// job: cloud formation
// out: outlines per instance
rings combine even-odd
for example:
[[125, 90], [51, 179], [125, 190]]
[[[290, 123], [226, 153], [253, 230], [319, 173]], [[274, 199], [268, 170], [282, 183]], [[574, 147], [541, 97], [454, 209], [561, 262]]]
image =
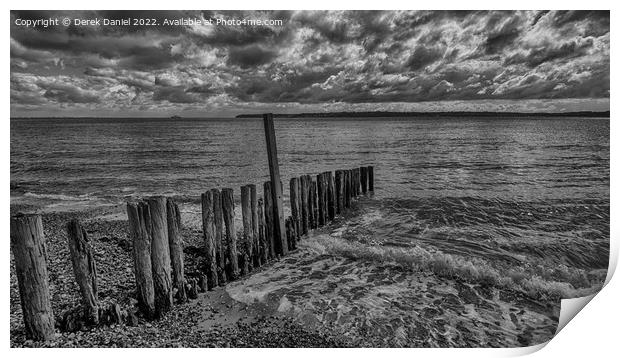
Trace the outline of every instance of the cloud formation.
[[[587, 11], [251, 11], [206, 12], [166, 11], [12, 11], [11, 16], [11, 115], [62, 113], [68, 115], [153, 113], [199, 111], [232, 115], [251, 109], [292, 110], [296, 107], [317, 110], [357, 110], [395, 108], [410, 109], [412, 105], [431, 102], [444, 103], [487, 103], [491, 104], [509, 101], [554, 101], [561, 103], [579, 98], [585, 109], [597, 109], [609, 102], [610, 45], [609, 12]], [[16, 19], [42, 19], [52, 17], [122, 19], [136, 17], [154, 19], [161, 25], [165, 19], [282, 19], [282, 25], [256, 26], [195, 25], [169, 26], [60, 26], [29, 28], [16, 25]], [[598, 107], [587, 108], [588, 99]]]

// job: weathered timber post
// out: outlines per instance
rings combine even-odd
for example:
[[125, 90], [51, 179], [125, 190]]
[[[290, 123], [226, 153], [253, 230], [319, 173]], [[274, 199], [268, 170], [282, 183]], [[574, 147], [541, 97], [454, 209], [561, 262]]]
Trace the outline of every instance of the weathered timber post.
[[295, 177], [290, 179], [290, 197], [291, 213], [292, 223], [295, 227], [296, 231], [300, 226], [300, 211], [301, 211], [299, 187], [299, 179]]
[[316, 217], [314, 212], [315, 210], [314, 196], [313, 194], [315, 189], [313, 186], [314, 181], [312, 180], [311, 176], [307, 175], [308, 189], [308, 214], [309, 222], [308, 229], [315, 229], [316, 227]]
[[215, 223], [213, 199], [213, 191], [207, 191], [201, 195], [202, 213], [202, 217], [203, 237], [205, 249], [206, 270], [207, 286], [209, 290], [211, 290], [218, 285], [217, 258], [217, 249], [215, 227]]
[[181, 218], [179, 209], [176, 203], [170, 198], [168, 198], [166, 203], [168, 234], [168, 239], [172, 269], [172, 279], [173, 285], [177, 290], [177, 300], [181, 303], [187, 300], [185, 289], [184, 266], [183, 242], [181, 234]]
[[360, 168], [356, 168], [356, 177], [357, 193], [358, 197], [362, 192], [361, 189], [361, 170]]
[[222, 202], [222, 209], [226, 234], [226, 245], [227, 249], [226, 253], [227, 265], [226, 274], [228, 279], [233, 280], [237, 279], [239, 276], [238, 255], [237, 250], [237, 241], [234, 218], [235, 213], [234, 210], [234, 204], [233, 189], [229, 188], [223, 188], [221, 192]]
[[20, 299], [27, 338], [39, 341], [54, 340], [54, 317], [51, 306], [46, 258], [45, 241], [41, 216], [33, 214], [28, 215], [18, 214], [11, 218], [10, 231], [10, 240], [14, 258], [16, 275], [17, 275]]
[[87, 323], [94, 325], [99, 324], [99, 306], [97, 294], [97, 281], [96, 264], [91, 249], [88, 237], [85, 231], [78, 220], [73, 219], [67, 225], [67, 234], [73, 270], [76, 281], [79, 287], [82, 298], [82, 304], [85, 318]]
[[297, 247], [297, 238], [296, 240], [297, 235], [295, 230], [295, 226], [294, 219], [290, 215], [286, 220], [286, 226], [287, 234], [288, 238], [289, 250], [295, 250]]
[[325, 218], [324, 207], [325, 209], [324, 200], [324, 191], [326, 190], [325, 186], [324, 177], [323, 173], [321, 173], [316, 175], [317, 190], [318, 202], [318, 218], [317, 222], [319, 227], [325, 224]]
[[324, 188], [323, 196], [324, 196], [323, 202], [324, 208], [324, 221], [326, 226], [329, 222], [329, 172], [322, 172], [322, 177]]
[[300, 178], [300, 186], [301, 208], [301, 226], [300, 231], [301, 229], [300, 235], [306, 235], [308, 232], [308, 228], [309, 224], [308, 219], [309, 219], [308, 212], [308, 181], [306, 176], [302, 175]]
[[275, 248], [274, 225], [275, 227], [274, 218], [273, 202], [272, 189], [272, 183], [268, 181], [264, 183], [264, 205], [265, 227], [265, 234], [267, 246], [268, 259], [270, 260], [275, 258]]
[[359, 185], [358, 168], [353, 168], [355, 169], [352, 169], [353, 174], [352, 179], [353, 177], [352, 183], [353, 187], [353, 191], [354, 197], [357, 197], [359, 194]]
[[333, 221], [335, 217], [336, 211], [336, 203], [334, 183], [334, 177], [331, 171], [330, 171], [328, 172], [327, 173], [327, 181], [328, 191], [327, 189], [328, 197], [327, 203], [328, 205], [328, 216], [330, 221]]
[[343, 189], [342, 185], [343, 183], [342, 171], [340, 170], [336, 170], [335, 173], [335, 198], [336, 206], [335, 204], [336, 214], [341, 214], [343, 209]]
[[250, 190], [249, 186], [241, 186], [241, 205], [242, 213], [243, 235], [243, 251], [241, 252], [242, 262], [240, 262], [241, 274], [246, 275], [251, 271], [252, 267], [251, 257], [253, 256], [253, 235], [252, 220]]
[[261, 265], [265, 265], [267, 263], [268, 259], [269, 250], [267, 242], [266, 233], [265, 235], [266, 227], [264, 213], [264, 203], [262, 198], [259, 198], [258, 201], [257, 215], [258, 219], [258, 226], [259, 242], [260, 252], [259, 250]]
[[367, 190], [368, 179], [367, 176], [367, 167], [360, 167], [361, 179], [361, 190], [363, 194], [366, 194]]
[[282, 184], [280, 179], [279, 166], [277, 156], [277, 148], [276, 141], [273, 118], [273, 114], [265, 114], [263, 115], [268, 158], [271, 183], [272, 183], [272, 202], [274, 213], [274, 237], [277, 244], [277, 254], [286, 255], [288, 250], [285, 232], [284, 209], [282, 197]]
[[220, 190], [216, 189], [210, 189], [213, 199], [214, 229], [216, 252], [216, 256], [218, 279], [218, 285], [223, 286], [227, 283], [226, 268], [226, 255], [225, 240], [223, 236], [224, 227], [224, 223], [222, 207], [222, 198]]
[[353, 176], [353, 183], [354, 189], [353, 191], [356, 198], [359, 194], [359, 172], [358, 168], [354, 168], [353, 171], [354, 175]]
[[368, 177], [368, 190], [370, 191], [374, 191], [374, 168], [373, 166], [369, 166], [367, 167]]
[[151, 220], [151, 256], [155, 297], [155, 308], [157, 317], [162, 317], [165, 313], [171, 309], [173, 301], [172, 294], [171, 265], [167, 223], [167, 218], [166, 199], [161, 196], [147, 198]]
[[317, 230], [318, 226], [319, 215], [318, 208], [317, 183], [316, 181], [315, 181], [311, 181], [311, 195], [312, 217], [312, 228]]
[[134, 273], [136, 281], [138, 308], [147, 319], [152, 318], [155, 314], [155, 309], [154, 286], [152, 274], [151, 252], [150, 213], [148, 205], [143, 202], [139, 203], [127, 203], [127, 207], [129, 230], [133, 245], [133, 253]]
[[252, 246], [252, 266], [256, 268], [261, 266], [260, 257], [260, 243], [259, 226], [257, 206], [258, 206], [258, 202], [256, 185], [251, 184], [247, 186], [250, 188], [250, 204], [252, 223], [252, 239], [253, 237]]
[[343, 170], [344, 178], [344, 207], [346, 208], [350, 208], [351, 200], [351, 190], [350, 177], [351, 175], [350, 170]]

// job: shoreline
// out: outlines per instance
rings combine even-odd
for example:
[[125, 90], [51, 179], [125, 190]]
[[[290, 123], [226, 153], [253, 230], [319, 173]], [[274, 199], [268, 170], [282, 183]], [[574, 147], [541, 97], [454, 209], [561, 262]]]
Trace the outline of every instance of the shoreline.
[[[474, 284], [455, 278], [442, 278], [430, 272], [408, 270], [396, 264], [384, 263], [378, 264], [325, 252], [318, 244], [337, 231], [342, 222], [337, 222], [300, 243], [300, 248], [290, 256], [260, 268], [241, 280], [199, 295], [197, 299], [184, 304], [175, 304], [171, 312], [159, 321], [147, 322], [141, 319], [137, 327], [118, 325], [96, 328], [88, 332], [61, 333], [55, 342], [41, 343], [25, 341], [14, 270], [11, 266], [11, 347], [47, 346], [60, 347], [88, 346], [227, 347], [395, 347], [471, 347], [483, 345], [498, 346], [541, 343], [553, 337], [559, 313], [559, 302], [531, 299], [519, 292], [495, 288], [482, 283]], [[64, 225], [71, 218], [80, 218], [91, 240], [97, 265], [101, 303], [116, 302], [124, 309], [132, 308], [134, 281], [126, 220], [106, 220], [105, 209], [79, 212], [43, 214], [44, 229], [47, 240], [48, 264], [53, 310], [56, 315], [79, 305], [79, 295], [69, 259]], [[198, 228], [184, 227], [186, 273], [196, 272], [200, 264], [201, 232]], [[11, 207], [12, 212], [26, 209], [16, 205]], [[534, 326], [526, 321], [534, 319]], [[481, 324], [484, 329], [475, 330]]]

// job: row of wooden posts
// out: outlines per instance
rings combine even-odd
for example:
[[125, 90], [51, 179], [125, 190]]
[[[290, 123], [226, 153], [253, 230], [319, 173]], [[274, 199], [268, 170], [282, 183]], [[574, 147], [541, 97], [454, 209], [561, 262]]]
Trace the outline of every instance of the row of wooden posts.
[[[232, 188], [212, 189], [201, 194], [203, 236], [204, 244], [206, 288], [210, 290], [246, 275], [259, 267], [296, 249], [298, 240], [312, 230], [326, 225], [351, 205], [351, 200], [361, 194], [374, 190], [374, 168], [370, 166], [346, 170], [337, 170], [333, 176], [331, 171], [318, 174], [315, 181], [310, 175], [293, 178], [289, 182], [291, 215], [286, 218], [283, 233], [280, 232], [277, 215], [273, 202], [272, 181], [266, 181], [263, 186], [263, 198], [258, 197], [256, 184], [241, 186], [242, 235], [238, 237], [235, 225], [235, 212], [234, 193]], [[180, 235], [180, 218], [178, 209], [171, 199], [153, 197], [138, 203], [128, 203], [127, 207], [130, 231], [133, 242], [134, 270], [136, 279], [138, 307], [146, 318], [158, 318], [172, 307], [174, 290], [178, 301], [182, 302], [186, 300], [182, 242]]]
[[[200, 275], [198, 280], [184, 278], [183, 241], [181, 235], [181, 219], [178, 207], [171, 198], [151, 197], [139, 202], [127, 203], [127, 210], [137, 291], [138, 309], [147, 318], [158, 318], [171, 309], [175, 296], [178, 303], [196, 295], [197, 285], [206, 291], [236, 279], [295, 249], [298, 241], [311, 230], [324, 226], [351, 206], [351, 200], [361, 194], [374, 191], [374, 168], [370, 166], [318, 174], [315, 181], [310, 175], [292, 178], [289, 183], [291, 215], [286, 218], [283, 233], [278, 222], [278, 214], [275, 210], [272, 181], [263, 184], [263, 198], [258, 198], [256, 185], [241, 186], [241, 206], [243, 233], [239, 241], [235, 230], [233, 188], [212, 189], [202, 194], [202, 218], [206, 265], [204, 275]], [[27, 338], [38, 340], [49, 340], [54, 338], [55, 321], [51, 306], [43, 228], [41, 216], [37, 214], [18, 214], [11, 218], [11, 248], [13, 253]], [[96, 266], [86, 232], [77, 220], [71, 220], [67, 225], [67, 235], [74, 275], [82, 297], [82, 303], [78, 311], [64, 312], [63, 321], [67, 321], [67, 313], [78, 312], [79, 319], [84, 319], [86, 324], [120, 323], [122, 314], [118, 303], [102, 309], [98, 301]]]

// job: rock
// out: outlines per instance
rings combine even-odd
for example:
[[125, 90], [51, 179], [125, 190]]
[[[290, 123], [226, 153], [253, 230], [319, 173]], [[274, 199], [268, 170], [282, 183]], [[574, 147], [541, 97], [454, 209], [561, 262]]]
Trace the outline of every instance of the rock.
[[133, 327], [138, 326], [139, 322], [137, 315], [132, 311], [130, 311], [132, 310], [128, 311], [126, 321], [125, 321], [128, 326], [132, 326]]

